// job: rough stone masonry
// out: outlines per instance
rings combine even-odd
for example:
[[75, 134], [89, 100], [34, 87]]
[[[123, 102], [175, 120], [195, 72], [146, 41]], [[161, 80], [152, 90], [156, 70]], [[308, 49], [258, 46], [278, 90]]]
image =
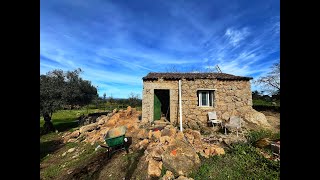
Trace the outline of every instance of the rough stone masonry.
[[[256, 111], [252, 108], [252, 97], [250, 80], [253, 78], [232, 75], [223, 73], [149, 73], [147, 76], [143, 77], [143, 89], [142, 112], [142, 122], [153, 122], [154, 118], [154, 94], [155, 90], [169, 90], [170, 112], [170, 121], [173, 125], [177, 125], [179, 121], [179, 96], [178, 92], [179, 88], [178, 81], [181, 80], [182, 118], [184, 126], [194, 129], [195, 126], [206, 126], [208, 118], [207, 114], [211, 111], [216, 111], [217, 117], [218, 119], [227, 120], [232, 116], [239, 116], [244, 120], [259, 126], [268, 127], [270, 126], [263, 114]], [[199, 106], [198, 91], [200, 90], [208, 90], [213, 91], [213, 101], [212, 106], [204, 107]]]

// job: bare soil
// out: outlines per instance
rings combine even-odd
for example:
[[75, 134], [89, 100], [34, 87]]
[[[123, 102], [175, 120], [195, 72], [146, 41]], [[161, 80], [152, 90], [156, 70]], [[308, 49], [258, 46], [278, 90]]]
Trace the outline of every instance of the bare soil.
[[269, 123], [273, 128], [272, 130], [276, 132], [279, 132], [280, 130], [280, 113], [272, 111], [258, 111], [264, 114], [266, 116], [267, 120]]

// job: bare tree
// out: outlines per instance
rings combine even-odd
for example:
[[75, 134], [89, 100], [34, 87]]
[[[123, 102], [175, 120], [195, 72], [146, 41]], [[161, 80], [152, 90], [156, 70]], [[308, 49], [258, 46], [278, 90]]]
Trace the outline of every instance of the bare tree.
[[129, 105], [133, 107], [136, 107], [141, 105], [141, 100], [139, 94], [134, 94], [132, 91], [129, 95], [128, 100]]
[[263, 76], [257, 79], [254, 83], [262, 86], [263, 88], [264, 86], [264, 90], [271, 93], [272, 94], [280, 94], [280, 63], [276, 63], [271, 66], [271, 71], [265, 76]]
[[176, 66], [174, 65], [170, 65], [172, 66], [169, 66], [165, 68], [166, 70], [166, 72], [171, 73], [176, 73], [180, 72]]

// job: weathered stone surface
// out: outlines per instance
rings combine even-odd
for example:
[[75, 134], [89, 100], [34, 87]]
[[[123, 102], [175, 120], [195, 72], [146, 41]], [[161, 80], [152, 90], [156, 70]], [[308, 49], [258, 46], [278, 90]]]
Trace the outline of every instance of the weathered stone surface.
[[128, 106], [126, 112], [126, 116], [129, 117], [132, 115], [132, 110], [131, 106]]
[[224, 149], [220, 147], [215, 145], [211, 145], [210, 150], [210, 155], [221, 155], [225, 154], [225, 153]]
[[193, 145], [194, 137], [193, 135], [188, 133], [184, 133], [185, 136], [187, 140], [191, 145], [192, 143]]
[[105, 120], [103, 117], [102, 120], [101, 118], [98, 122], [98, 125], [100, 125], [104, 124]]
[[171, 171], [176, 175], [187, 175], [193, 170], [197, 169], [200, 165], [200, 160], [194, 149], [186, 142], [180, 140], [176, 140], [176, 142], [168, 147], [166, 151], [162, 154], [162, 158], [163, 164], [165, 168]]
[[98, 129], [98, 124], [97, 123], [93, 123], [85, 126], [83, 126], [80, 128], [80, 132], [82, 135], [82, 133], [86, 132], [90, 131], [89, 132], [94, 130], [97, 129]]
[[147, 139], [145, 139], [143, 140], [138, 143], [138, 147], [139, 149], [143, 149], [147, 147], [149, 143], [149, 140]]
[[211, 155], [210, 153], [210, 149], [204, 149], [203, 151], [205, 155], [206, 159], [207, 158]]
[[196, 140], [201, 140], [201, 136], [200, 132], [195, 130], [189, 129], [185, 129], [184, 132], [184, 134], [188, 141], [192, 144], [193, 144], [193, 141]]
[[176, 138], [174, 139], [184, 141], [186, 140], [184, 135], [183, 132], [179, 131], [176, 135]]
[[69, 137], [72, 138], [77, 138], [80, 134], [80, 130], [75, 130], [77, 131], [72, 132]]
[[244, 120], [250, 123], [256, 124], [256, 125], [267, 128], [271, 128], [271, 126], [268, 122], [264, 114], [257, 111], [253, 109], [252, 110], [244, 114]]
[[150, 159], [148, 163], [148, 176], [151, 177], [159, 177], [161, 174], [162, 167], [162, 163], [161, 161], [157, 161], [152, 159]]
[[138, 131], [137, 138], [141, 139], [145, 139], [148, 138], [148, 133], [145, 129], [141, 129]]
[[162, 147], [160, 146], [156, 146], [158, 147], [153, 148], [151, 152], [150, 151], [150, 155], [154, 160], [161, 161], [162, 159], [162, 157], [161, 156], [164, 151]]
[[188, 125], [188, 127], [195, 130], [199, 130], [200, 128], [198, 124], [197, 124], [195, 120], [190, 119], [187, 125]]
[[160, 141], [161, 134], [161, 130], [160, 132], [159, 130], [155, 131], [150, 130], [149, 133], [148, 138], [149, 136], [149, 139], [155, 142]]
[[106, 126], [111, 127], [116, 125], [117, 121], [119, 121], [120, 117], [120, 115], [121, 114], [117, 113], [115, 114], [107, 121]]
[[170, 129], [169, 128], [165, 128], [161, 130], [161, 136], [170, 136], [171, 134], [170, 133]]
[[111, 128], [105, 127], [107, 128], [101, 129], [100, 134], [101, 136], [105, 136], [109, 130]]
[[167, 170], [166, 173], [160, 180], [174, 180], [174, 176], [172, 172]]
[[174, 140], [172, 136], [161, 136], [160, 139], [160, 143], [163, 144], [169, 144]]
[[[229, 119], [233, 115], [237, 115], [241, 114], [243, 118], [246, 112], [245, 109], [252, 110], [252, 99], [250, 81], [224, 81], [213, 79], [204, 79], [188, 80], [182, 79], [182, 98], [183, 120], [183, 127], [188, 127], [194, 129], [199, 129], [199, 122], [204, 126], [207, 126], [207, 113], [211, 111], [217, 111], [217, 118], [225, 120]], [[142, 122], [149, 122], [153, 121], [154, 99], [154, 89], [169, 89], [170, 97], [170, 121], [172, 124], [176, 124], [179, 116], [178, 111], [178, 80], [155, 80], [153, 81], [144, 81], [143, 84], [144, 88], [143, 89], [142, 112], [143, 110], [142, 118]], [[197, 91], [200, 89], [217, 89], [214, 93], [214, 107], [199, 107], [198, 102]], [[247, 117], [250, 119], [254, 119], [254, 117]]]
[[229, 120], [230, 117], [230, 113], [227, 111], [223, 113], [221, 118], [223, 119], [221, 120]]

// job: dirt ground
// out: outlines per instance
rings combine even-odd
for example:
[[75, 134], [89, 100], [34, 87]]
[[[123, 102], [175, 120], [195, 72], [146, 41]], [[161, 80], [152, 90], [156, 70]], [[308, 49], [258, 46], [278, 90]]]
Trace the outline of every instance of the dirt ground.
[[278, 132], [280, 131], [280, 113], [272, 111], [259, 111], [262, 113], [266, 116], [267, 120], [272, 127], [273, 127], [273, 131]]
[[[86, 163], [79, 166], [75, 168], [62, 171], [56, 179], [63, 179], [61, 180], [70, 179], [107, 179], [141, 179], [138, 177], [145, 177], [145, 168], [143, 164], [139, 163], [144, 154], [143, 150], [137, 150], [133, 149], [134, 145], [139, 141], [133, 138], [128, 154], [123, 150], [118, 151], [114, 153], [110, 159], [108, 159], [107, 154], [107, 150], [103, 148], [100, 149], [98, 153], [91, 157]], [[280, 113], [268, 111], [260, 111], [265, 115], [268, 121], [272, 126], [274, 131], [279, 132], [280, 130]], [[44, 163], [41, 168], [46, 168], [46, 165], [50, 165], [48, 163]]]

